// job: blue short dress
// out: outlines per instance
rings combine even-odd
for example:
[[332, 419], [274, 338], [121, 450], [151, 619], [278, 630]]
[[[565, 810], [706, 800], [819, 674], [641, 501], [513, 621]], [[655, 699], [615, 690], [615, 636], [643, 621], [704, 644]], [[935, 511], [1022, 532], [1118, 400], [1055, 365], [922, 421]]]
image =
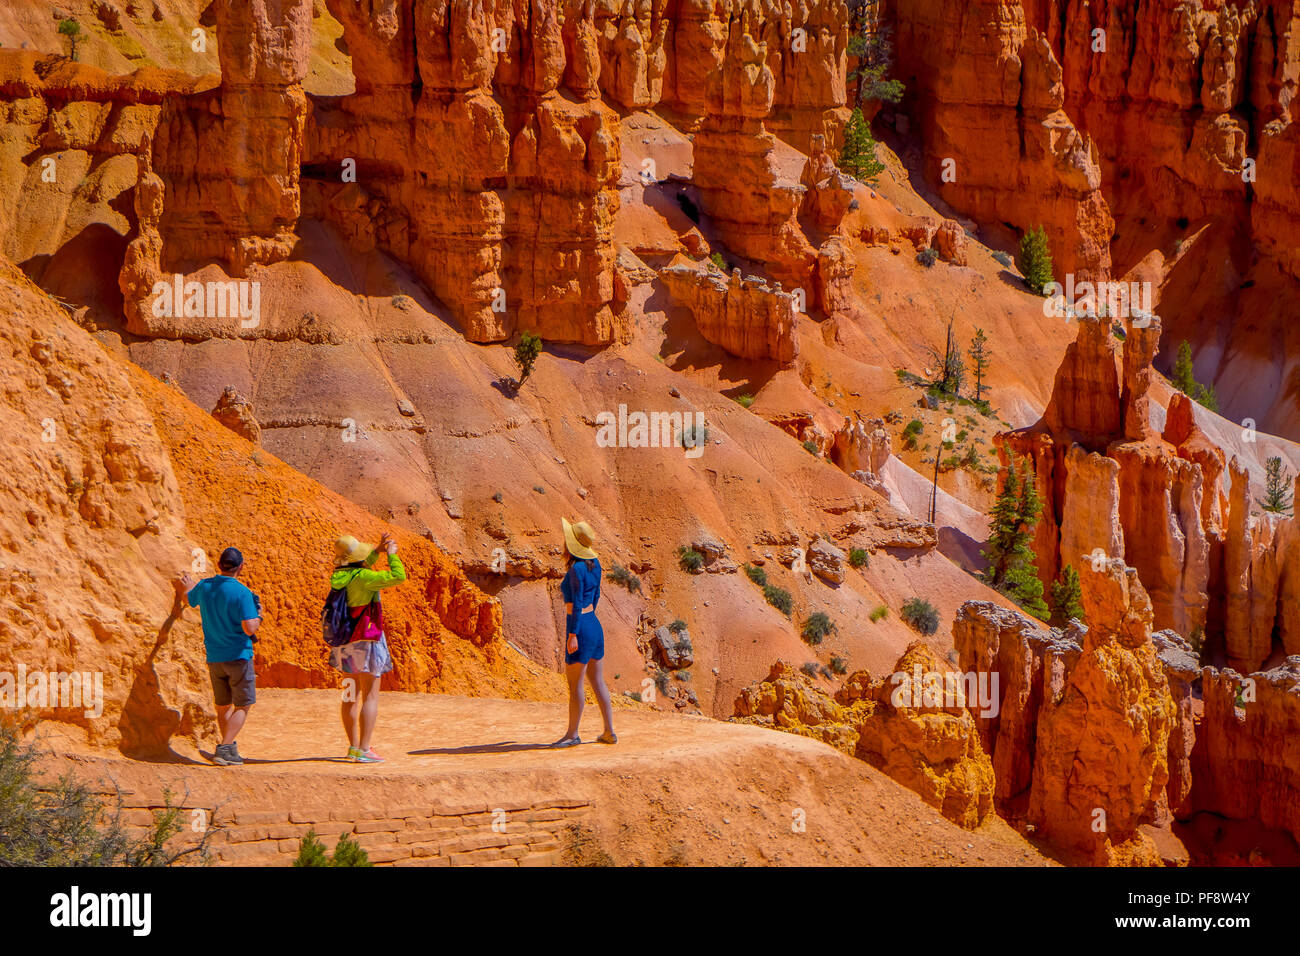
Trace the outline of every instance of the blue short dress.
[[[564, 638], [566, 650], [565, 664], [582, 663], [604, 658], [604, 639], [603, 630], [595, 612], [600, 596], [601, 566], [598, 559], [587, 560], [579, 559], [574, 561], [562, 582], [561, 591], [565, 602], [572, 605], [573, 613], [566, 616], [566, 628]], [[576, 634], [578, 647], [577, 653], [567, 653], [568, 634]], [[592, 610], [582, 613], [587, 607]]]

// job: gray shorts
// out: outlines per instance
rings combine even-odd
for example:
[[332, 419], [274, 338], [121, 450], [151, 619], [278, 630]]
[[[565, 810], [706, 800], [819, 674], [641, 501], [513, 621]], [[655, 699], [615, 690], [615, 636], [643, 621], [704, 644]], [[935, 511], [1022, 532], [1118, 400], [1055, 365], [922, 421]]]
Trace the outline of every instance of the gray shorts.
[[237, 707], [247, 707], [255, 704], [255, 673], [252, 659], [223, 662], [209, 662], [208, 667], [216, 705], [221, 708], [233, 704]]

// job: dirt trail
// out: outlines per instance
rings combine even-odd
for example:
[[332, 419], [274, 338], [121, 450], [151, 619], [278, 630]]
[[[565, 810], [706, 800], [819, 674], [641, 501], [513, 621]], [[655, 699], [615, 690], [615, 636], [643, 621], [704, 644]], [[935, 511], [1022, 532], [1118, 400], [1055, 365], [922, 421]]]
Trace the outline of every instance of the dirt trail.
[[[404, 865], [553, 863], [602, 860], [620, 864], [1044, 865], [1048, 862], [1000, 820], [969, 833], [941, 818], [915, 795], [865, 764], [807, 738], [709, 719], [622, 708], [615, 713], [620, 742], [612, 747], [591, 743], [600, 731], [599, 714], [589, 706], [581, 729], [584, 745], [558, 752], [545, 747], [562, 732], [562, 704], [385, 692], [375, 746], [388, 760], [365, 767], [343, 762], [336, 693], [328, 690], [263, 690], [239, 742], [247, 763], [243, 768], [215, 768], [199, 753], [180, 754], [176, 763], [142, 763], [83, 749], [67, 756], [86, 777], [114, 780], [126, 791], [128, 824], [146, 825], [166, 786], [189, 808], [219, 808], [215, 818], [228, 826], [215, 842], [218, 863], [289, 864], [307, 827], [314, 825], [331, 846], [335, 833], [354, 832], [376, 861]], [[78, 750], [72, 741], [60, 741], [61, 750]]]

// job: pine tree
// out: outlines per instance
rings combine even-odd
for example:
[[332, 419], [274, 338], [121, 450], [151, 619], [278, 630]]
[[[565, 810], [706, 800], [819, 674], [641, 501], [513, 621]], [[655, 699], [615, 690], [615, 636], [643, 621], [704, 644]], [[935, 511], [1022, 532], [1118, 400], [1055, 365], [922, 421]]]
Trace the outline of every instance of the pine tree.
[[880, 17], [881, 0], [849, 0], [850, 15], [849, 20], [854, 33], [848, 44], [848, 55], [857, 59], [860, 65], [848, 75], [849, 80], [858, 80], [858, 104], [873, 101], [899, 103], [905, 87], [896, 79], [886, 79], [885, 75], [893, 66], [892, 26]]
[[77, 54], [78, 44], [81, 39], [81, 31], [79, 23], [74, 19], [68, 18], [61, 21], [58, 26], [57, 31], [60, 35], [64, 35], [68, 38], [70, 49], [70, 59], [76, 61], [78, 58]]
[[1179, 345], [1175, 364], [1171, 373], [1171, 384], [1180, 391], [1192, 398], [1198, 385], [1195, 380], [1190, 343], [1184, 339]]
[[987, 368], [990, 352], [987, 343], [987, 338], [982, 329], [977, 328], [968, 354], [971, 360], [975, 381], [975, 391], [974, 398], [977, 403], [982, 401], [985, 388], [983, 384], [984, 374]]
[[840, 168], [862, 182], [874, 185], [880, 175], [887, 167], [876, 158], [876, 142], [871, 132], [869, 124], [864, 118], [860, 108], [855, 108], [844, 132], [844, 143], [839, 161]]
[[1260, 503], [1264, 510], [1274, 513], [1292, 513], [1293, 496], [1289, 488], [1292, 476], [1283, 469], [1283, 463], [1281, 457], [1270, 457], [1266, 463], [1266, 486], [1265, 497]]
[[984, 578], [991, 586], [998, 587], [1003, 583], [1008, 563], [1014, 552], [1019, 524], [1020, 494], [1014, 459], [1008, 463], [1006, 479], [990, 513], [990, 537], [985, 549], [981, 553], [988, 565]]
[[1036, 567], [1036, 557], [1029, 542], [1042, 508], [1042, 500], [1037, 491], [1033, 474], [1026, 465], [1026, 471], [1018, 504], [1016, 537], [1006, 572], [1004, 592], [1014, 600], [1025, 610], [1040, 620], [1047, 621], [1051, 615], [1043, 598], [1044, 588]]
[[525, 330], [514, 350], [513, 357], [516, 365], [520, 372], [520, 376], [515, 387], [516, 391], [520, 388], [532, 372], [537, 358], [542, 350], [542, 341], [539, 336]]
[[1020, 240], [1018, 265], [1028, 287], [1037, 294], [1044, 295], [1046, 285], [1054, 281], [1053, 264], [1047, 236], [1044, 228], [1040, 226], [1025, 233]]
[[1077, 570], [1071, 565], [1067, 565], [1062, 571], [1059, 579], [1052, 584], [1051, 597], [1053, 612], [1053, 623], [1063, 626], [1073, 619], [1085, 621], [1085, 617], [1081, 602], [1082, 598], [1080, 579]]

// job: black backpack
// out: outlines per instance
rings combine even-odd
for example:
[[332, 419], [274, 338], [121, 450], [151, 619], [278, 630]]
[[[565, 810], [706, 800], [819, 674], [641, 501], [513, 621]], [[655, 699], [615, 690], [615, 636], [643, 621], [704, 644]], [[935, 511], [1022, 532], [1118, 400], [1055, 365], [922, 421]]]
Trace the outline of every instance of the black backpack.
[[321, 618], [323, 640], [329, 647], [339, 647], [349, 642], [356, 622], [352, 619], [347, 599], [347, 586], [362, 569], [357, 569], [342, 588], [332, 588], [324, 603]]

